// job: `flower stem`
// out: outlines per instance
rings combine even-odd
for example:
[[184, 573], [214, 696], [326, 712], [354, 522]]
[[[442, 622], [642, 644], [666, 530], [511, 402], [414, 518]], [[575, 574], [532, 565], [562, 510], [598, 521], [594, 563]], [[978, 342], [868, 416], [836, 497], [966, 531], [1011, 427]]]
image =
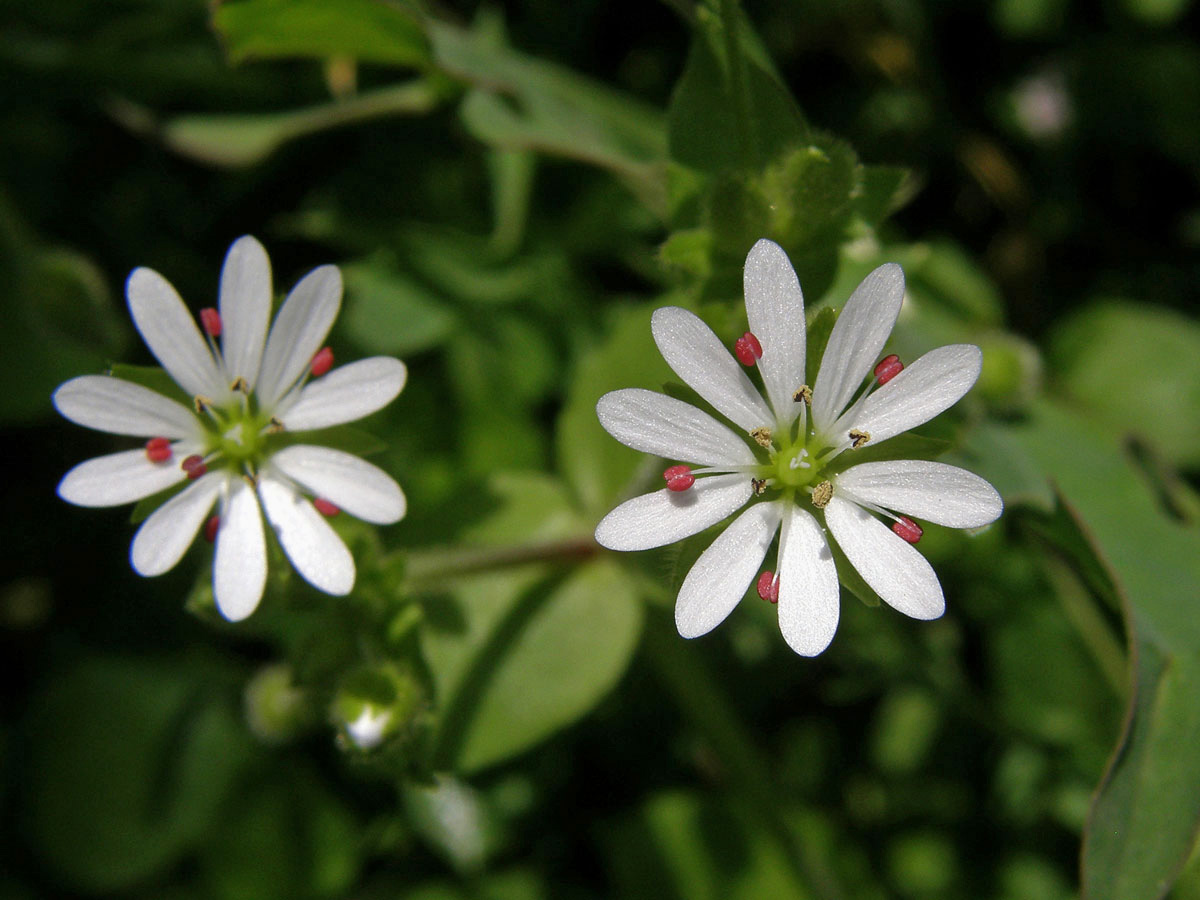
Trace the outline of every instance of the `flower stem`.
[[462, 575], [538, 562], [569, 561], [582, 561], [598, 553], [600, 549], [591, 536], [532, 544], [490, 547], [458, 547], [430, 548], [408, 552], [405, 569], [404, 592], [425, 589]]

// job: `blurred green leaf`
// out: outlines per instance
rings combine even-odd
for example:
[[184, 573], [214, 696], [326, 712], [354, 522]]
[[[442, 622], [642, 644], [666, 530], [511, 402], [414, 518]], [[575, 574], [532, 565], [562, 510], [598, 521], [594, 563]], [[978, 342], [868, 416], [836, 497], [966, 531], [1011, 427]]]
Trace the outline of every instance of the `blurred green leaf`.
[[[427, 81], [421, 80], [356, 95], [324, 104], [283, 112], [248, 114], [185, 115], [170, 120], [161, 127], [161, 139], [172, 149], [182, 155], [210, 165], [234, 167], [249, 166], [259, 163], [285, 143], [307, 135], [358, 122], [398, 115], [421, 115], [432, 111], [440, 101], [439, 93]], [[118, 117], [138, 131], [154, 131], [147, 116], [127, 106], [116, 107]]]
[[1200, 694], [1193, 688], [1200, 675], [1200, 624], [1192, 607], [1200, 577], [1200, 530], [1173, 521], [1112, 436], [1063, 406], [1044, 405], [1013, 432], [1057, 484], [1069, 512], [1077, 519], [1081, 537], [1106, 569], [1125, 616], [1133, 658], [1131, 701], [1125, 733], [1093, 803], [1084, 837], [1083, 882], [1085, 896], [1094, 900], [1162, 897], [1189, 857], [1200, 818], [1200, 769], [1193, 749], [1200, 744]]
[[201, 855], [202, 872], [209, 896], [223, 900], [253, 897], [257, 900], [304, 900], [345, 896], [357, 878], [361, 863], [360, 836], [355, 820], [342, 801], [309, 770], [275, 761], [269, 771], [259, 773], [240, 788], [227, 819]]
[[596, 415], [596, 403], [602, 395], [612, 390], [635, 387], [656, 389], [673, 376], [654, 344], [650, 327], [651, 307], [625, 309], [616, 316], [604, 342], [579, 358], [575, 371], [571, 374], [566, 398], [556, 426], [555, 447], [558, 467], [584, 510], [598, 520], [631, 485], [639, 469], [645, 465], [646, 455], [622, 446], [602, 428]]
[[360, 61], [405, 66], [421, 66], [431, 61], [424, 29], [415, 10], [399, 0], [228, 0], [215, 6], [213, 21], [235, 63], [256, 58], [344, 56]]
[[342, 271], [346, 282], [347, 306], [341, 325], [348, 336], [366, 351], [404, 357], [440, 345], [452, 332], [459, 320], [457, 314], [449, 304], [415, 280], [399, 271], [389, 260], [381, 258], [343, 267]]
[[798, 883], [792, 865], [779, 845], [771, 839], [766, 825], [739, 805], [684, 792], [663, 792], [652, 797], [634, 816], [609, 826], [603, 832], [618, 896], [686, 898], [690, 900], [756, 900], [763, 898], [809, 898], [813, 896]]
[[[605, 559], [581, 565], [564, 577], [547, 564], [535, 562], [456, 579], [451, 593], [427, 600], [422, 644], [434, 681], [441, 718], [435, 739], [434, 764], [474, 772], [523, 751], [584, 715], [612, 688], [628, 664], [640, 632], [642, 613], [639, 597], [620, 567]], [[544, 476], [510, 474], [494, 477], [490, 489], [501, 505], [467, 536], [486, 545], [510, 545], [515, 542], [568, 541], [581, 553], [591, 545], [587, 527], [571, 509], [561, 485]]]
[[55, 676], [53, 684], [33, 699], [30, 711], [30, 768], [26, 816], [27, 834], [38, 857], [64, 882], [89, 893], [121, 892], [167, 869], [198, 844], [215, 825], [236, 776], [248, 759], [248, 748], [240, 724], [231, 707], [213, 694], [211, 673], [185, 664], [114, 658], [85, 658]]
[[1192, 4], [1191, 0], [1124, 0], [1123, 5], [1130, 14], [1144, 22], [1153, 25], [1168, 25], [1179, 19], [1188, 9]]
[[1085, 404], [1091, 417], [1118, 435], [1137, 434], [1148, 444], [1159, 449], [1167, 460], [1182, 467], [1200, 467], [1200, 324], [1167, 308], [1113, 300], [1095, 304], [1077, 312], [1057, 327], [1051, 339], [1049, 357], [1060, 382], [1073, 399]]

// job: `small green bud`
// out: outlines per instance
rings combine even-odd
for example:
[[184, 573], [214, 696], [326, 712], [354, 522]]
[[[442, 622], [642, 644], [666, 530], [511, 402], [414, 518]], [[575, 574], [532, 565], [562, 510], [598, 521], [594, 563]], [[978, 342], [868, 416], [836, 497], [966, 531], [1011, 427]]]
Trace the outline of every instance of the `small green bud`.
[[394, 665], [386, 664], [358, 669], [346, 677], [333, 702], [332, 715], [341, 732], [343, 740], [361, 750], [371, 750], [408, 726], [418, 712], [421, 696], [419, 684], [412, 674]]
[[244, 710], [247, 724], [251, 732], [266, 743], [277, 744], [290, 740], [312, 723], [313, 717], [304, 691], [294, 685], [291, 667], [284, 663], [274, 663], [263, 667], [247, 682], [244, 692]]
[[978, 341], [983, 355], [982, 370], [974, 391], [993, 408], [1002, 412], [1018, 412], [1024, 410], [1037, 395], [1042, 385], [1043, 377], [1043, 363], [1039, 352], [1035, 346], [1019, 336], [1005, 332], [994, 332], [984, 336]]

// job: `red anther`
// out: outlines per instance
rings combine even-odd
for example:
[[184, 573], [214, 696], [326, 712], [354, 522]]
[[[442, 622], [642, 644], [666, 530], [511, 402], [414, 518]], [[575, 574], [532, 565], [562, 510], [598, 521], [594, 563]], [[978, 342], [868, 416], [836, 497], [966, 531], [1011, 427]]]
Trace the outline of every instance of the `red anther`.
[[220, 316], [218, 312], [215, 308], [202, 308], [199, 313], [202, 325], [207, 334], [212, 337], [217, 337], [221, 335], [222, 329], [222, 324]]
[[891, 527], [894, 532], [905, 541], [911, 544], [916, 544], [921, 538], [924, 530], [911, 519], [902, 515], [898, 521], [894, 522]]
[[333, 352], [330, 347], [326, 346], [319, 351], [313, 358], [310, 366], [313, 377], [319, 377], [325, 374], [332, 368], [334, 361], [334, 357]]
[[779, 583], [772, 571], [766, 570], [760, 576], [757, 582], [757, 592], [761, 598], [772, 603], [777, 603], [779, 595]]
[[669, 490], [679, 492], [689, 489], [695, 483], [695, 476], [691, 474], [691, 468], [685, 465], [676, 465], [668, 468], [662, 473]]
[[323, 498], [318, 497], [313, 499], [313, 504], [319, 513], [327, 517], [333, 517], [340, 513], [340, 508], [331, 502]]
[[189, 480], [195, 480], [207, 473], [207, 467], [202, 457], [192, 453], [181, 462], [181, 467], [186, 474]]
[[145, 446], [145, 451], [148, 459], [153, 462], [163, 462], [171, 458], [173, 452], [168, 439], [164, 437], [154, 437], [147, 442]]
[[207, 521], [205, 525], [204, 534], [206, 541], [210, 543], [215, 542], [220, 525], [220, 515], [213, 515]]
[[749, 367], [753, 366], [762, 355], [763, 351], [760, 342], [752, 332], [746, 332], [742, 337], [737, 339], [734, 346], [735, 355], [743, 365]]
[[903, 370], [904, 366], [897, 355], [893, 354], [887, 356], [878, 363], [874, 370], [874, 374], [880, 385], [885, 384], [893, 378]]

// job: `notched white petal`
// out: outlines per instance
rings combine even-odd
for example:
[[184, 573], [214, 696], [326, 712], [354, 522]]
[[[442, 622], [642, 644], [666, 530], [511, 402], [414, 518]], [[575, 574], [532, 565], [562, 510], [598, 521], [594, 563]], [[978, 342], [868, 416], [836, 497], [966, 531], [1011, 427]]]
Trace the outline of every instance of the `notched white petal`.
[[248, 235], [235, 240], [227, 253], [221, 274], [219, 300], [219, 311], [222, 322], [222, 348], [228, 381], [242, 376], [252, 389], [256, 382], [264, 350], [272, 300], [272, 274], [268, 255], [262, 245], [253, 237]]
[[57, 492], [63, 500], [76, 505], [88, 507], [109, 507], [134, 502], [157, 493], [177, 483], [186, 477], [175, 459], [159, 463], [151, 462], [142, 448], [94, 458], [81, 463], [70, 470], [59, 483]]
[[342, 290], [341, 274], [336, 266], [326, 265], [312, 270], [299, 281], [289, 294], [278, 314], [268, 336], [256, 392], [264, 405], [271, 406], [295, 383], [309, 365], [324, 341], [340, 309]]
[[162, 366], [189, 395], [223, 399], [228, 393], [224, 378], [194, 319], [172, 285], [156, 271], [139, 267], [130, 274], [126, 286], [128, 305], [135, 325], [150, 350]]
[[720, 521], [745, 504], [752, 492], [750, 477], [739, 474], [700, 477], [687, 491], [675, 492], [665, 489], [628, 500], [610, 512], [598, 525], [595, 534], [596, 541], [608, 549], [623, 551], [641, 550], [664, 546], [698, 533]]
[[872, 589], [889, 605], [908, 616], [923, 620], [936, 619], [944, 613], [945, 604], [942, 589], [935, 573], [926, 559], [911, 545], [892, 532], [890, 528], [859, 506], [835, 495], [825, 509], [826, 523], [847, 558]]
[[265, 540], [260, 509], [253, 490], [243, 480], [229, 479], [229, 491], [221, 512], [221, 522], [217, 533], [213, 571], [214, 598], [219, 612], [228, 620], [234, 622], [242, 620], [254, 612], [260, 602], [265, 586], [267, 567]]
[[851, 422], [838, 422], [837, 430], [853, 427], [869, 433], [873, 445], [924, 423], [954, 405], [974, 384], [980, 374], [982, 355], [977, 345], [959, 344], [941, 347], [924, 354], [868, 397]]
[[307, 445], [292, 445], [281, 450], [272, 457], [272, 465], [318, 497], [328, 500], [347, 513], [374, 524], [389, 524], [399, 521], [406, 512], [406, 499], [398, 484], [384, 471], [352, 454], [326, 447]]
[[820, 526], [812, 515], [798, 506], [791, 505], [784, 520], [779, 553], [779, 585], [778, 612], [780, 629], [789, 647], [798, 654], [810, 657], [818, 655], [828, 647], [837, 629], [839, 618], [840, 588], [833, 556]]
[[167, 572], [177, 564], [193, 541], [201, 526], [205, 521], [227, 477], [224, 472], [213, 472], [205, 475], [159, 507], [144, 521], [136, 534], [131, 547], [131, 563], [136, 572], [144, 576], [155, 576]]
[[597, 415], [602, 426], [620, 442], [634, 449], [669, 459], [709, 466], [751, 465], [755, 463], [754, 455], [742, 438], [708, 414], [685, 402], [652, 391], [640, 389], [623, 389], [603, 395], [597, 405]]
[[406, 381], [406, 368], [400, 360], [388, 357], [371, 357], [339, 367], [305, 385], [293, 404], [288, 398], [276, 413], [288, 430], [297, 431], [323, 428], [358, 420], [383, 408], [399, 394]]
[[265, 512], [287, 556], [303, 578], [319, 590], [332, 595], [345, 595], [352, 589], [355, 578], [355, 568], [352, 556], [337, 534], [312, 505], [281, 480], [268, 476], [260, 477], [259, 492]]
[[891, 460], [865, 463], [853, 466], [835, 477], [837, 493], [845, 497], [944, 526], [958, 528], [975, 528], [988, 524], [998, 518], [1003, 510], [1003, 502], [997, 491], [984, 479], [964, 469], [938, 462], [918, 460]]
[[664, 307], [655, 311], [651, 321], [653, 337], [665, 360], [676, 374], [719, 412], [748, 432], [754, 428], [773, 425], [773, 417], [757, 390], [728, 350], [721, 343], [713, 331], [697, 315], [678, 307]]
[[781, 424], [790, 425], [799, 411], [792, 395], [805, 381], [806, 326], [802, 291], [796, 274], [786, 254], [778, 244], [763, 238], [755, 244], [747, 257], [744, 272], [745, 303], [750, 330], [759, 340], [764, 353], [757, 363], [777, 419]]
[[188, 408], [144, 386], [111, 376], [89, 375], [75, 378], [61, 385], [53, 394], [53, 402], [60, 415], [81, 426], [111, 433], [149, 438], [161, 436], [170, 439], [191, 438], [197, 436], [199, 429], [195, 416]]
[[904, 296], [904, 276], [900, 265], [889, 263], [877, 268], [862, 281], [845, 304], [830, 335], [813, 388], [812, 414], [815, 428], [826, 434], [862, 385], [867, 375], [877, 363], [883, 347], [895, 324]]
[[694, 638], [707, 633], [724, 621], [745, 593], [760, 567], [780, 523], [780, 503], [759, 503], [746, 510], [725, 529], [701, 555], [686, 576], [677, 598], [675, 609], [675, 621], [679, 634], [686, 638]]

